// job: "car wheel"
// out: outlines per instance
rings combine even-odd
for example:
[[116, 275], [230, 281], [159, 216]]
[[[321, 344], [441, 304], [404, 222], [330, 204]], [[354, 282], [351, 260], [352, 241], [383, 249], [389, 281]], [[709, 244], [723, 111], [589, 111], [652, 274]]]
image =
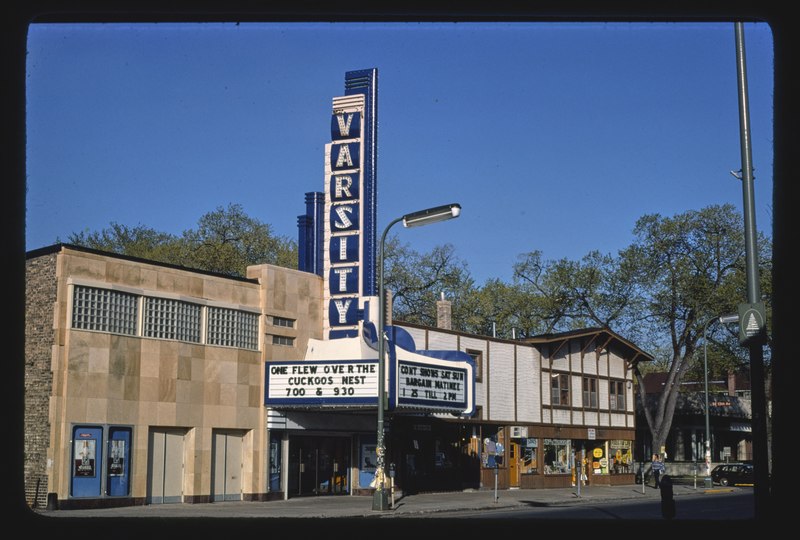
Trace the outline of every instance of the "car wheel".
[[728, 486], [729, 484], [729, 482], [727, 478], [724, 477], [720, 479], [720, 484], [723, 486]]

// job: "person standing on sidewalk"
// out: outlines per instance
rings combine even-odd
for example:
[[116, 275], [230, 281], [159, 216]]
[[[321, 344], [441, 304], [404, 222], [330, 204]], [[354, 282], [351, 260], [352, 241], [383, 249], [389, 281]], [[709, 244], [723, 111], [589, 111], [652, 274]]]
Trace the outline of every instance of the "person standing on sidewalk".
[[658, 489], [660, 488], [660, 476], [664, 473], [665, 469], [664, 463], [659, 458], [658, 454], [653, 454], [652, 459], [651, 469], [654, 477], [655, 484], [655, 488]]

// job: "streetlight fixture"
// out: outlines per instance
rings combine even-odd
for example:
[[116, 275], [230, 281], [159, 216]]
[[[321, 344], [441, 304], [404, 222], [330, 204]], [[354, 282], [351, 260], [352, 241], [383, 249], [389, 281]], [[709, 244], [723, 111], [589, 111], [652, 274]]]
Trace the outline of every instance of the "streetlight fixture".
[[379, 311], [377, 335], [378, 339], [378, 398], [376, 460], [376, 489], [373, 496], [372, 510], [388, 510], [388, 492], [384, 489], [385, 469], [384, 415], [385, 399], [385, 359], [384, 334], [386, 310], [386, 303], [384, 285], [384, 249], [386, 236], [392, 226], [401, 221], [406, 228], [422, 226], [459, 217], [461, 210], [461, 205], [453, 203], [407, 214], [390, 222], [384, 229], [379, 246], [378, 262], [379, 280]]
[[704, 485], [707, 489], [712, 487], [711, 470], [711, 442], [710, 427], [709, 404], [708, 376], [707, 353], [707, 329], [710, 324], [715, 321], [723, 324], [735, 323], [739, 321], [739, 314], [729, 314], [731, 315], [716, 316], [710, 319], [705, 323], [703, 332], [704, 346], [704, 377], [705, 399], [705, 452], [706, 474], [704, 481]]

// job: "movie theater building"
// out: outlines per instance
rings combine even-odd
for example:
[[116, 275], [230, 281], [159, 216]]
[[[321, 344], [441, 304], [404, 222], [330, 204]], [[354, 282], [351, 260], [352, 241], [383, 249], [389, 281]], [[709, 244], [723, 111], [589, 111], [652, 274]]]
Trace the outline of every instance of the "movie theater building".
[[324, 192], [306, 194], [306, 213], [299, 217], [299, 270], [263, 264], [248, 267], [246, 277], [236, 278], [62, 244], [28, 252], [26, 262], [25, 411], [25, 493], [30, 505], [39, 508], [273, 499], [307, 495], [366, 494], [373, 490], [379, 454], [376, 415], [381, 383], [385, 394], [386, 463], [397, 488], [406, 492], [479, 488], [528, 488], [568, 486], [574, 482], [575, 460], [585, 463], [589, 483], [633, 483], [632, 452], [635, 430], [631, 367], [652, 357], [610, 330], [593, 328], [514, 342], [450, 331], [445, 315], [436, 329], [391, 321], [390, 299], [386, 311], [384, 370], [379, 369], [376, 231], [377, 70], [347, 72], [344, 96], [332, 99], [331, 142], [325, 148]]
[[[299, 495], [369, 492], [375, 463], [375, 406], [264, 406], [266, 371], [271, 365], [298, 365], [311, 343], [320, 347], [323, 279], [314, 274], [267, 265], [250, 267], [247, 279], [236, 279], [59, 244], [27, 254], [25, 467], [26, 493], [30, 503], [43, 507], [49, 492], [62, 508], [84, 504], [128, 504], [281, 498]], [[632, 483], [631, 453], [635, 433], [631, 368], [633, 363], [652, 359], [635, 346], [607, 329], [588, 329], [518, 341], [501, 340], [443, 329], [396, 323], [406, 348], [462, 351], [474, 359], [474, 407], [471, 416], [398, 408], [388, 416], [387, 461], [395, 464], [395, 485], [406, 492], [493, 487], [497, 442], [504, 448], [497, 472], [499, 488], [571, 486], [574, 454], [586, 456], [590, 484]], [[375, 379], [369, 362], [358, 360], [341, 364], [356, 367], [349, 380]], [[353, 359], [357, 354], [347, 349], [343, 355]]]

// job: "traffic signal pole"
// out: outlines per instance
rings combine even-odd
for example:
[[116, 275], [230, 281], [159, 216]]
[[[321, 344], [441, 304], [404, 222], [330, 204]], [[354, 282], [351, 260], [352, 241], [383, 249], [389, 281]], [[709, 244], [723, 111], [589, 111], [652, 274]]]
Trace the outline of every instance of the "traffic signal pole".
[[769, 463], [765, 383], [763, 359], [763, 348], [766, 336], [765, 317], [755, 317], [760, 314], [757, 308], [761, 302], [758, 270], [752, 158], [750, 139], [750, 126], [743, 23], [735, 22], [735, 31], [738, 93], [739, 97], [740, 142], [741, 147], [743, 204], [745, 236], [747, 291], [747, 306], [740, 306], [740, 312], [751, 315], [740, 319], [740, 341], [749, 348], [751, 369], [751, 389], [754, 479], [754, 514], [756, 519], [765, 521], [769, 519], [770, 504]]

